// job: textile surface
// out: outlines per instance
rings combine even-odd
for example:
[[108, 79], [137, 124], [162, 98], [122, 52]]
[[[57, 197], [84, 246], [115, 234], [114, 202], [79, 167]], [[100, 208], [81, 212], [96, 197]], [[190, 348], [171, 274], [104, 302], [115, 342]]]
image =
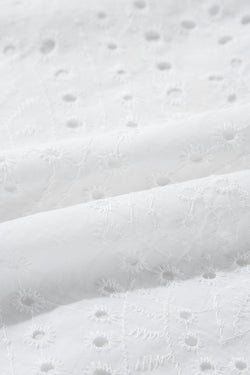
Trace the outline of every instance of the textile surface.
[[0, 0], [0, 75], [1, 79], [0, 104], [0, 375], [134, 375], [142, 373], [156, 375], [250, 375], [250, 101], [250, 1], [244, 0]]

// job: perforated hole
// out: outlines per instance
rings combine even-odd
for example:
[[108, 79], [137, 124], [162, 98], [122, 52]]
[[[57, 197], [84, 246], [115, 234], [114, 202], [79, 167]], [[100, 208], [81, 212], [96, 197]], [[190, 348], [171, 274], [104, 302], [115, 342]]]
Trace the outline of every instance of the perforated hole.
[[117, 49], [117, 45], [115, 43], [111, 42], [107, 44], [107, 48], [110, 50], [116, 50]]
[[107, 18], [107, 14], [103, 11], [99, 11], [97, 14], [97, 16], [99, 19], [103, 19]]
[[40, 367], [40, 371], [44, 373], [48, 373], [54, 370], [54, 366], [53, 363], [49, 362], [46, 362], [42, 363]]
[[14, 184], [10, 183], [6, 183], [4, 186], [4, 188], [7, 192], [12, 193], [16, 191], [16, 186]]
[[133, 99], [133, 96], [130, 94], [125, 94], [123, 97], [123, 98], [125, 101], [129, 101]]
[[246, 369], [247, 368], [247, 364], [243, 361], [242, 360], [239, 360], [235, 361], [235, 367], [239, 370], [241, 371]]
[[104, 193], [102, 191], [98, 190], [94, 190], [92, 193], [93, 200], [94, 199], [96, 200], [104, 198]]
[[202, 372], [208, 372], [214, 369], [214, 367], [210, 362], [206, 361], [205, 361], [200, 364], [200, 368]]
[[190, 335], [186, 337], [185, 340], [186, 345], [192, 347], [196, 347], [198, 342], [197, 338], [194, 336]]
[[122, 69], [118, 69], [117, 72], [118, 75], [123, 75], [127, 73]]
[[146, 2], [142, 0], [135, 0], [134, 3], [135, 8], [140, 9], [144, 9], [146, 6]]
[[78, 98], [74, 95], [69, 93], [70, 94], [67, 94], [63, 95], [62, 100], [69, 103], [75, 102], [77, 99]]
[[225, 140], [230, 141], [234, 139], [236, 134], [235, 133], [234, 129], [228, 128], [227, 128], [223, 130], [223, 136]]
[[244, 267], [250, 265], [250, 259], [242, 257], [240, 259], [239, 257], [236, 261], [237, 265], [241, 266], [239, 267]]
[[205, 279], [215, 279], [216, 278], [216, 274], [212, 271], [208, 271], [210, 272], [206, 272], [201, 276]]
[[169, 89], [167, 93], [169, 97], [170, 96], [172, 98], [179, 98], [181, 96], [182, 92], [183, 91], [179, 88], [175, 87], [170, 89]]
[[133, 267], [136, 267], [137, 266], [139, 262], [137, 258], [132, 256], [130, 256], [126, 258], [127, 263]]
[[203, 155], [200, 151], [196, 150], [198, 151], [192, 151], [190, 155], [190, 160], [195, 163], [198, 163], [202, 161], [203, 159]]
[[35, 301], [29, 296], [22, 296], [20, 302], [21, 300], [21, 303], [25, 306], [29, 307], [33, 306], [33, 305]]
[[166, 270], [162, 272], [162, 279], [166, 281], [170, 281], [174, 280], [174, 276], [173, 272], [169, 271], [170, 270]]
[[223, 76], [219, 75], [211, 75], [208, 77], [210, 81], [218, 82], [223, 81], [224, 77], [223, 79]]
[[32, 334], [32, 338], [35, 340], [40, 340], [44, 337], [45, 333], [44, 331], [40, 330], [35, 330]]
[[103, 310], [98, 310], [95, 312], [95, 315], [98, 319], [102, 319], [108, 316], [107, 312]]
[[66, 126], [69, 128], [73, 129], [77, 128], [81, 126], [81, 123], [76, 119], [70, 119], [66, 122]]
[[243, 25], [249, 24], [250, 22], [250, 15], [246, 15], [242, 17], [241, 22]]
[[227, 101], [231, 103], [236, 101], [237, 97], [236, 94], [231, 94], [227, 97]]
[[104, 369], [96, 369], [95, 371], [94, 369], [93, 375], [112, 375], [111, 372], [108, 371]]
[[180, 317], [185, 320], [189, 320], [192, 316], [192, 313], [188, 311], [181, 311], [180, 313]]
[[224, 45], [230, 42], [231, 40], [232, 42], [232, 37], [230, 36], [225, 35], [227, 36], [221, 36], [223, 37], [219, 38], [218, 42], [219, 44]]
[[165, 186], [171, 183], [170, 179], [166, 176], [161, 176], [157, 178], [156, 181], [157, 185], [160, 186]]
[[242, 60], [239, 58], [233, 58], [231, 61], [231, 65], [233, 68], [237, 68], [242, 64]]
[[153, 30], [150, 30], [145, 33], [145, 38], [146, 40], [151, 42], [152, 41], [158, 41], [160, 39], [160, 35], [157, 31]]
[[108, 160], [108, 164], [110, 168], [119, 168], [121, 164], [119, 159], [117, 157], [113, 156]]
[[126, 125], [126, 126], [130, 128], [134, 128], [138, 126], [137, 123], [136, 123], [133, 121], [128, 121]]
[[43, 54], [48, 54], [52, 52], [55, 48], [56, 45], [54, 40], [52, 39], [47, 39], [45, 40], [44, 40], [40, 48], [40, 52]]
[[181, 26], [185, 29], [190, 30], [194, 28], [195, 28], [196, 25], [195, 22], [194, 22], [191, 20], [184, 20], [181, 22]]
[[6, 45], [3, 50], [3, 53], [6, 55], [11, 55], [16, 51], [16, 47], [14, 45], [10, 44], [8, 45]]
[[67, 77], [69, 73], [66, 69], [60, 69], [56, 71], [54, 75], [55, 75], [56, 78], [62, 79]]
[[108, 346], [108, 339], [106, 337], [102, 336], [100, 336], [96, 337], [93, 341], [93, 344], [98, 348], [102, 348], [106, 346], [107, 344]]
[[171, 68], [171, 64], [167, 62], [160, 62], [157, 64], [157, 68], [161, 71], [170, 70]]
[[219, 12], [220, 9], [218, 5], [216, 4], [215, 4], [211, 6], [208, 11], [211, 16], [216, 16]]
[[115, 293], [116, 291], [114, 287], [107, 285], [105, 286], [103, 287], [105, 288], [103, 288], [106, 293], [111, 294]]

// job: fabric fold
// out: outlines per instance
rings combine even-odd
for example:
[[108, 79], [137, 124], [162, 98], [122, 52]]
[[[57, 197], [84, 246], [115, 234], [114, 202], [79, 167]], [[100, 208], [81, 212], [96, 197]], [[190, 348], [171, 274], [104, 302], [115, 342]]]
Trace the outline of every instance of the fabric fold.
[[6, 315], [5, 319], [13, 323], [13, 319], [22, 319], [26, 316], [16, 316], [17, 305], [30, 308], [36, 313], [54, 308], [59, 304], [66, 304], [82, 299], [111, 294], [141, 287], [148, 288], [188, 279], [198, 276], [207, 279], [214, 279], [218, 270], [229, 271], [249, 264], [250, 233], [249, 229], [250, 215], [250, 171], [243, 171], [223, 176], [214, 176], [139, 192], [34, 215], [0, 224], [2, 276], [1, 291], [1, 305]]
[[250, 0], [8, 0], [0, 0], [0, 74], [1, 78], [0, 107], [0, 375], [249, 375], [250, 311], [250, 133]]
[[142, 129], [133, 128], [92, 137], [70, 139], [66, 141], [62, 141], [23, 148], [0, 155], [0, 175], [2, 182], [2, 188], [0, 192], [0, 220], [4, 221], [38, 212], [64, 207], [106, 197], [119, 195], [207, 176], [214, 174], [223, 174], [249, 168], [250, 164], [249, 142], [250, 144], [249, 105], [235, 108], [211, 112], [183, 120], [171, 121]]

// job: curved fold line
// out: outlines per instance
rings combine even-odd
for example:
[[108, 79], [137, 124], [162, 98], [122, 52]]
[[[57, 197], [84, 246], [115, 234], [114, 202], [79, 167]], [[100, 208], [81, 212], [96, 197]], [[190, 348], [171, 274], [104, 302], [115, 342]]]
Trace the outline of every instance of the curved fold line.
[[44, 309], [52, 309], [61, 304], [66, 304], [78, 300], [141, 287], [152, 287], [174, 281], [189, 279], [199, 275], [211, 280], [218, 270], [229, 270], [242, 267], [245, 257], [249, 257], [250, 239], [249, 224], [250, 220], [250, 170], [221, 176], [215, 176], [121, 196], [29, 216], [0, 224], [1, 252], [1, 263], [0, 304], [3, 311], [8, 311], [8, 318], [11, 323], [15, 317], [12, 302], [19, 290], [33, 289], [43, 296], [48, 303]]
[[163, 126], [135, 129], [83, 139], [72, 139], [66, 142], [58, 142], [54, 144], [44, 144], [11, 152], [6, 152], [0, 155], [0, 178], [2, 185], [0, 192], [0, 222], [35, 213], [69, 206], [105, 197], [115, 196], [180, 182], [211, 175], [228, 173], [249, 168], [250, 164], [249, 146], [250, 142], [249, 106], [218, 111], [187, 120], [171, 122]]

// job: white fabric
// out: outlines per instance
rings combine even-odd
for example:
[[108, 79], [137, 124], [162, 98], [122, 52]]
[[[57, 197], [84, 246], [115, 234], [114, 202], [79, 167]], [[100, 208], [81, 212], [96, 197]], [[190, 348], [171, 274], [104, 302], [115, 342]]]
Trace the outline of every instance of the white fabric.
[[248, 0], [22, 0], [0, 0], [0, 46], [1, 50], [0, 135], [0, 375], [132, 375], [142, 373], [156, 375], [225, 375], [248, 375], [250, 371], [250, 203], [250, 4]]

